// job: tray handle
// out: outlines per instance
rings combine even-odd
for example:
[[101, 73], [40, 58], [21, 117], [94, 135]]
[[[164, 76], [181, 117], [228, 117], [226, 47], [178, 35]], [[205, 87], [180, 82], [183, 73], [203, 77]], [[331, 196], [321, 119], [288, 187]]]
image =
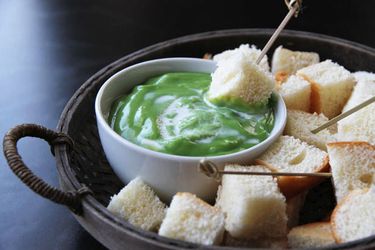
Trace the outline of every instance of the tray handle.
[[48, 184], [33, 173], [22, 160], [22, 158], [19, 154], [17, 148], [17, 141], [24, 137], [35, 137], [46, 140], [51, 147], [51, 151], [53, 155], [53, 149], [55, 145], [65, 144], [72, 148], [73, 146], [73, 140], [67, 135], [63, 133], [59, 133], [39, 125], [33, 124], [22, 124], [10, 129], [3, 139], [3, 148], [4, 154], [9, 166], [16, 176], [20, 178], [22, 182], [28, 186], [32, 190], [38, 194], [56, 203], [68, 206], [70, 210], [76, 214], [81, 215], [82, 213], [82, 205], [81, 200], [84, 195], [91, 194], [93, 193], [88, 187], [84, 186], [76, 191], [71, 191], [65, 192]]

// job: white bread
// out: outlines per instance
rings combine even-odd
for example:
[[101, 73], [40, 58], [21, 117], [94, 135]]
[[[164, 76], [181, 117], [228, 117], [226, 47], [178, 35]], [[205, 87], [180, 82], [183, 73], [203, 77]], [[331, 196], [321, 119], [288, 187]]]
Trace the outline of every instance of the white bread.
[[177, 193], [173, 198], [164, 220], [163, 221], [159, 231], [159, 235], [167, 237], [206, 245], [219, 244], [222, 240], [224, 229], [224, 215], [219, 209], [208, 204], [194, 195], [189, 193]]
[[375, 180], [374, 176], [375, 172], [375, 146], [369, 144], [365, 142], [336, 142], [327, 144], [329, 158], [335, 191], [336, 197], [338, 202], [353, 189], [369, 188], [373, 184]]
[[284, 130], [284, 134], [292, 136], [301, 140], [322, 150], [327, 150], [326, 143], [332, 142], [336, 141], [335, 135], [328, 129], [324, 129], [316, 134], [314, 134], [310, 131], [322, 125], [328, 121], [328, 118], [321, 114], [313, 113], [315, 114], [308, 113], [303, 111], [293, 110], [288, 110], [287, 117], [287, 121], [286, 126]]
[[334, 237], [337, 243], [341, 243], [355, 240], [370, 236], [375, 234], [375, 191], [373, 187], [372, 189], [356, 190], [349, 193], [336, 207], [331, 217], [331, 226]]
[[274, 80], [270, 73], [266, 71], [259, 66], [253, 63], [247, 61], [247, 59], [243, 54], [238, 52], [226, 59], [218, 61], [218, 67], [212, 75], [212, 81], [207, 94], [208, 99], [213, 102], [223, 102], [240, 101], [251, 105], [264, 104], [268, 102], [275, 85]]
[[370, 98], [375, 95], [375, 74], [366, 72], [357, 72], [352, 74], [355, 78], [357, 82], [349, 99], [342, 111], [343, 112], [344, 112], [352, 108]]
[[276, 80], [283, 82], [283, 81], [287, 79], [289, 75], [295, 74], [299, 69], [318, 63], [320, 61], [318, 53], [311, 52], [293, 51], [280, 46], [273, 52], [272, 63], [272, 73], [276, 76]]
[[329, 222], [316, 222], [295, 227], [289, 232], [288, 237], [288, 244], [290, 248], [309, 248], [322, 247], [336, 243], [331, 230], [331, 226]]
[[288, 246], [287, 238], [286, 237], [278, 238], [270, 238], [248, 239], [237, 239], [233, 237], [227, 232], [226, 231], [224, 238], [223, 246], [227, 246], [236, 247], [257, 248], [279, 249], [286, 249]]
[[279, 88], [279, 93], [283, 98], [287, 108], [290, 109], [301, 110], [309, 112], [310, 106], [311, 84], [307, 81], [300, 77], [296, 76], [290, 76], [285, 83], [281, 84]]
[[[275, 171], [282, 172], [300, 172], [304, 173], [323, 172], [328, 171], [329, 168], [328, 163], [328, 157], [327, 153], [292, 136], [280, 136], [277, 141], [270, 146], [265, 153], [262, 154], [255, 162], [259, 164], [267, 166]], [[324, 179], [316, 177], [303, 177], [281, 176], [277, 178], [278, 180], [278, 184], [282, 193], [288, 198], [290, 198], [304, 191], [321, 182]]]
[[297, 75], [301, 76], [312, 84], [311, 105], [310, 111], [313, 112], [322, 113], [330, 119], [341, 113], [341, 111], [351, 94], [355, 81], [354, 77], [345, 68], [327, 59], [326, 61], [303, 68], [297, 71]]
[[307, 193], [307, 191], [305, 192], [303, 192], [287, 200], [287, 202], [286, 213], [288, 218], [288, 222], [287, 224], [289, 229], [294, 227], [299, 224], [299, 218], [300, 212], [304, 204]]
[[[227, 50], [214, 56], [213, 59], [215, 62], [219, 62], [223, 60], [226, 60], [232, 56], [238, 54], [236, 53], [240, 53], [247, 59], [245, 60], [252, 63], [256, 63], [256, 62], [261, 53], [261, 50], [256, 47], [255, 45], [243, 44], [239, 46], [239, 47], [232, 50]], [[269, 67], [267, 55], [265, 55], [262, 59], [259, 65], [262, 68], [267, 71], [270, 71], [270, 67]]]
[[[360, 110], [338, 122], [338, 140], [343, 141], [366, 141], [374, 145], [375, 145], [375, 103], [373, 103]], [[368, 73], [362, 72], [358, 72], [353, 75], [357, 78], [357, 83], [349, 100], [343, 109], [343, 113], [344, 112], [369, 99], [375, 95], [375, 74]]]
[[[276, 180], [271, 176], [228, 175], [222, 176], [222, 184], [218, 191], [216, 206], [222, 209], [226, 216], [225, 223], [225, 228], [230, 235], [238, 239], [280, 238], [286, 236], [287, 224], [285, 197], [280, 192]], [[263, 172], [270, 171], [266, 166], [250, 166], [226, 165], [224, 171], [252, 171]]]
[[108, 210], [126, 220], [133, 225], [144, 230], [157, 231], [165, 215], [166, 206], [159, 199], [151, 188], [147, 185], [138, 177], [127, 184], [118, 194], [113, 196], [108, 206]]
[[370, 81], [375, 82], [375, 73], [363, 71], [358, 71], [352, 74], [357, 82], [362, 81]]

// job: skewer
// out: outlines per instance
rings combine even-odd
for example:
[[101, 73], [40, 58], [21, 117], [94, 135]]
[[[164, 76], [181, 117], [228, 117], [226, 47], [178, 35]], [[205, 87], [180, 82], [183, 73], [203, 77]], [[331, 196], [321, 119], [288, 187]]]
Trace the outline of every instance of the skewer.
[[[202, 159], [198, 165], [198, 171], [204, 174], [209, 177], [215, 178], [216, 179], [220, 179], [221, 176], [225, 174], [246, 175], [271, 176], [303, 176], [326, 177], [331, 177], [331, 173], [297, 173], [275, 172], [245, 172], [229, 171], [225, 171], [219, 170], [213, 162]], [[271, 47], [281, 32], [285, 27], [290, 20], [292, 16], [297, 17], [300, 10], [302, 4], [302, 0], [285, 0], [285, 4], [288, 6], [289, 11], [283, 20], [273, 34], [265, 46], [262, 50], [261, 53], [257, 59], [256, 64], [260, 63], [262, 59]], [[206, 54], [203, 58], [207, 58]]]
[[235, 175], [245, 175], [266, 176], [298, 176], [319, 177], [324, 177], [329, 178], [333, 175], [330, 173], [299, 173], [277, 172], [251, 172], [229, 171], [225, 171], [219, 170], [217, 166], [213, 162], [203, 159], [202, 159], [198, 165], [198, 171], [202, 173], [211, 178], [218, 179], [220, 179], [222, 175], [226, 174]]
[[261, 53], [256, 62], [256, 64], [259, 64], [265, 55], [273, 44], [281, 32], [289, 21], [293, 15], [297, 17], [301, 7], [301, 4], [302, 0], [285, 0], [285, 2], [288, 8], [289, 8], [289, 12], [288, 13], [275, 31], [265, 46], [262, 50]]
[[311, 131], [314, 135], [315, 134], [327, 128], [341, 120], [346, 117], [369, 105], [375, 102], [375, 96], [373, 96], [373, 97], [360, 104], [345, 112], [333, 118], [319, 127]]

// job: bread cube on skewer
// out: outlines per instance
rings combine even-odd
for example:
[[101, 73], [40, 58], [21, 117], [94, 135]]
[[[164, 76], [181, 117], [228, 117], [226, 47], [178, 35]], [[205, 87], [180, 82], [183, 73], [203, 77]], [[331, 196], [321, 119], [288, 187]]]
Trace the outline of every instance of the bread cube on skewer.
[[[228, 60], [231, 57], [236, 55], [237, 54], [242, 54], [247, 62], [255, 64], [257, 60], [261, 53], [261, 50], [256, 47], [255, 45], [243, 44], [236, 48], [231, 50], [227, 50], [214, 56], [213, 59], [215, 62], [219, 62], [224, 60]], [[266, 71], [270, 71], [270, 67], [269, 67], [267, 55], [266, 54], [258, 65]]]
[[[328, 162], [328, 157], [327, 153], [317, 148], [291, 136], [280, 136], [277, 141], [268, 148], [256, 161], [256, 163], [267, 166], [277, 172], [290, 172], [315, 173], [328, 171], [329, 167]], [[317, 177], [284, 176], [279, 176], [277, 179], [281, 191], [288, 199], [308, 189], [321, 182], [324, 179]]]
[[[338, 122], [338, 141], [365, 141], [375, 145], [375, 103], [373, 103], [360, 110]], [[344, 112], [354, 107], [375, 96], [375, 74], [367, 72], [357, 72], [353, 74], [357, 81], [351, 96], [347, 103], [343, 109], [343, 113]]]
[[249, 63], [246, 59], [246, 57], [240, 53], [236, 53], [227, 59], [224, 59], [218, 62], [218, 67], [212, 75], [212, 81], [207, 94], [207, 99], [214, 103], [224, 103], [227, 105], [233, 103], [240, 103], [248, 105], [262, 105], [267, 104], [275, 85], [275, 83], [270, 73], [266, 72], [263, 68], [253, 63]]
[[327, 151], [326, 143], [337, 141], [336, 140], [335, 134], [330, 131], [330, 129], [325, 129], [315, 134], [310, 131], [328, 122], [328, 118], [321, 114], [313, 114], [297, 110], [288, 110], [287, 121], [285, 129], [284, 134], [292, 136], [301, 140], [322, 150]]

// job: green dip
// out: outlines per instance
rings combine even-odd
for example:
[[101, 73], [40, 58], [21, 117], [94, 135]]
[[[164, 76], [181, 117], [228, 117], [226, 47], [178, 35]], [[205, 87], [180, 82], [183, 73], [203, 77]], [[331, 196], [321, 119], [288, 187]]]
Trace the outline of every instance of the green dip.
[[272, 97], [266, 105], [244, 108], [243, 104], [239, 105], [235, 102], [231, 103], [230, 107], [213, 105], [204, 97], [211, 83], [211, 74], [201, 73], [183, 73], [169, 73], [149, 79], [142, 85], [135, 87], [129, 95], [121, 97], [113, 104], [109, 117], [110, 126], [120, 135], [129, 141], [148, 149], [175, 155], [190, 156], [217, 156], [237, 152], [251, 147], [266, 139], [269, 135], [274, 125], [274, 116], [273, 109], [275, 102]]

